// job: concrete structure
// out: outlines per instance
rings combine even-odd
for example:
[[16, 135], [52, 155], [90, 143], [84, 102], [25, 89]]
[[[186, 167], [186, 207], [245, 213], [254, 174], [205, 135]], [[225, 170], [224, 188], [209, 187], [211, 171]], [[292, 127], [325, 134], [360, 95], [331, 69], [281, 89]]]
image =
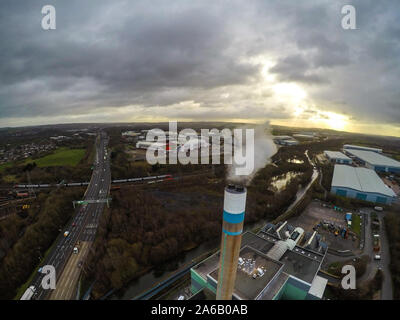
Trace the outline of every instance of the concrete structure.
[[381, 154], [374, 152], [361, 150], [345, 149], [346, 153], [352, 156], [368, 168], [372, 169], [379, 172], [387, 172], [400, 173], [400, 162], [388, 157], [384, 156]]
[[331, 193], [341, 196], [377, 203], [390, 204], [394, 200], [396, 196], [392, 189], [385, 185], [375, 171], [367, 168], [354, 167], [343, 165], [335, 165], [331, 188]]
[[331, 162], [342, 164], [351, 164], [353, 160], [341, 152], [333, 151], [324, 151], [324, 154], [328, 159]]
[[241, 243], [246, 201], [246, 188], [230, 185], [225, 188], [224, 205], [221, 244], [221, 252], [219, 266], [219, 271], [214, 273], [215, 281], [217, 278], [218, 273], [217, 298], [219, 300], [231, 300], [236, 279], [237, 264]]
[[370, 151], [378, 153], [382, 153], [382, 149], [376, 148], [367, 147], [354, 145], [345, 144], [343, 147], [343, 149], [352, 150], [359, 150]]
[[[269, 224], [257, 234], [248, 231], [242, 235], [242, 246], [240, 250], [239, 258], [235, 261], [237, 272], [232, 298], [239, 300], [305, 300], [322, 299], [327, 280], [317, 275], [327, 251], [327, 245], [320, 240], [320, 236], [313, 233], [306, 233], [300, 228], [294, 228], [285, 222], [275, 225]], [[215, 299], [217, 290], [218, 261], [220, 261], [220, 251], [191, 268], [191, 290], [194, 295], [191, 299], [196, 300]], [[306, 244], [300, 247], [301, 242]]]

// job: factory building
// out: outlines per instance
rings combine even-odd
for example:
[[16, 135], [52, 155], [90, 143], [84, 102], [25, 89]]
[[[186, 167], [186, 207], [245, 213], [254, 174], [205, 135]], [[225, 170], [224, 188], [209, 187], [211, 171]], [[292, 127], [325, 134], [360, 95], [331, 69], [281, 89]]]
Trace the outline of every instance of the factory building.
[[330, 162], [342, 164], [350, 164], [352, 163], [352, 159], [341, 152], [333, 151], [324, 151], [324, 154]]
[[301, 132], [303, 133], [299, 133], [293, 134], [293, 137], [296, 138], [310, 140], [316, 139], [317, 137], [315, 133], [311, 132]]
[[290, 146], [297, 145], [300, 143], [296, 140], [292, 138], [294, 137], [288, 136], [273, 136], [273, 140], [275, 144], [281, 145], [285, 145]]
[[166, 143], [162, 142], [152, 142], [144, 141], [140, 141], [136, 143], [136, 148], [139, 149], [149, 149], [149, 148], [154, 150], [163, 149], [167, 147]]
[[[306, 234], [303, 229], [293, 227], [285, 222], [275, 225], [269, 224], [258, 233], [247, 232], [242, 235], [241, 246], [238, 258], [234, 260], [236, 271], [236, 277], [232, 295], [232, 299], [239, 300], [317, 300], [322, 299], [328, 280], [322, 277], [318, 273], [327, 251], [327, 246], [316, 232]], [[192, 300], [200, 300], [215, 299], [218, 295], [217, 289], [219, 281], [221, 250], [213, 255], [191, 268], [191, 282]]]
[[386, 186], [374, 170], [366, 168], [348, 166], [344, 165], [335, 165], [331, 188], [331, 193], [337, 195], [376, 203], [391, 204], [396, 196], [392, 189]]
[[387, 172], [400, 173], [400, 162], [388, 157], [378, 153], [370, 151], [358, 150], [348, 149], [344, 149], [347, 154], [353, 157], [368, 168], [380, 172]]
[[367, 147], [354, 145], [345, 144], [343, 147], [343, 149], [352, 150], [358, 150], [369, 151], [378, 153], [382, 153], [382, 149], [376, 148]]

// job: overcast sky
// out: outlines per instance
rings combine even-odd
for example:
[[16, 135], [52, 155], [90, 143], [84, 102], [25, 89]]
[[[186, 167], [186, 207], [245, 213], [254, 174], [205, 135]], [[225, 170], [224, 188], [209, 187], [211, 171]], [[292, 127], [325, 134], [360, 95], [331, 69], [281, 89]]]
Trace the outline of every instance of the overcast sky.
[[[293, 1], [275, 0], [245, 1], [179, 1], [65, 0], [59, 1], [45, 0], [0, 0], [0, 127], [75, 122], [190, 120], [244, 121], [251, 122], [269, 120], [273, 123], [310, 127], [324, 127], [342, 130], [395, 135], [400, 136], [400, 0], [384, 1], [369, 0], [351, 1], [312, 0]], [[45, 31], [41, 29], [41, 8], [50, 3], [56, 8], [57, 30]], [[351, 3], [356, 9], [357, 30], [344, 30], [341, 26], [341, 7]]]

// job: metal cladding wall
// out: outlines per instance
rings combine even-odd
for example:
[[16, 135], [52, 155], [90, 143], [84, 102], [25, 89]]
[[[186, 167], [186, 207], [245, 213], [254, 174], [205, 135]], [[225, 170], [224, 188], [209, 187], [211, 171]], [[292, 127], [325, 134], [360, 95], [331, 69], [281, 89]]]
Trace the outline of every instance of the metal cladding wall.
[[375, 203], [391, 204], [394, 199], [394, 198], [387, 196], [381, 194], [358, 191], [351, 189], [343, 187], [331, 187], [331, 193], [341, 196], [367, 201]]
[[219, 270], [217, 290], [217, 294], [216, 296], [218, 300], [231, 300], [234, 288], [236, 278], [237, 266], [238, 261], [242, 235], [246, 201], [247, 190], [243, 187], [228, 186], [225, 190], [222, 232], [221, 245], [221, 253], [219, 265]]

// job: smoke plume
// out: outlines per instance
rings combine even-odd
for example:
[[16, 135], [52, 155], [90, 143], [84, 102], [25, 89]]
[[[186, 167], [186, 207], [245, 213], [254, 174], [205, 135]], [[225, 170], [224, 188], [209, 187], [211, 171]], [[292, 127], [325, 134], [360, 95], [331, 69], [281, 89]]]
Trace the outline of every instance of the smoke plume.
[[[238, 129], [243, 129], [244, 133], [246, 129], [254, 129], [254, 169], [251, 174], [247, 175], [237, 175], [237, 170], [235, 170], [239, 167], [234, 160], [232, 165], [229, 165], [227, 178], [228, 182], [245, 185], [249, 185], [251, 181], [259, 169], [263, 168], [271, 162], [271, 158], [277, 151], [277, 147], [273, 141], [269, 121], [268, 121], [263, 124], [259, 125], [248, 125], [239, 127]], [[243, 156], [246, 152], [246, 140], [244, 137], [242, 140], [243, 144], [239, 144], [240, 148], [236, 149], [236, 152], [242, 152]]]

